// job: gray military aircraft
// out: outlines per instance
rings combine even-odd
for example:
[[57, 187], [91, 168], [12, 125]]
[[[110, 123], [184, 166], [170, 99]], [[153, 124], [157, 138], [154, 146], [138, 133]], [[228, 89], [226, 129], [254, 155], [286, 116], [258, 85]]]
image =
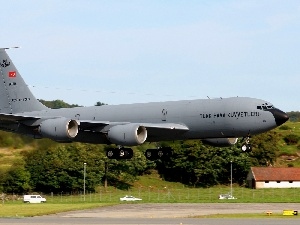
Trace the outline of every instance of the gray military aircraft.
[[[116, 144], [119, 148], [112, 148], [106, 152], [108, 158], [121, 159], [130, 159], [133, 155], [132, 149], [124, 146], [133, 146], [140, 145], [146, 142], [153, 142], [177, 140], [198, 139], [215, 146], [229, 146], [235, 144], [238, 138], [244, 138], [246, 143], [242, 145], [242, 151], [251, 151], [251, 146], [249, 142], [251, 136], [268, 131], [286, 122], [289, 118], [287, 114], [276, 108], [268, 101], [245, 97], [238, 97], [211, 99], [188, 100], [161, 102], [97, 106], [55, 109], [47, 108], [34, 97], [6, 52], [6, 48], [1, 48], [0, 53], [0, 73], [2, 80], [0, 84], [0, 129], [17, 133], [28, 135], [34, 138], [49, 138], [58, 142], [79, 142], [103, 144]], [[148, 159], [155, 159], [167, 156], [171, 153], [169, 148], [160, 148], [156, 149], [148, 149], [145, 154]]]

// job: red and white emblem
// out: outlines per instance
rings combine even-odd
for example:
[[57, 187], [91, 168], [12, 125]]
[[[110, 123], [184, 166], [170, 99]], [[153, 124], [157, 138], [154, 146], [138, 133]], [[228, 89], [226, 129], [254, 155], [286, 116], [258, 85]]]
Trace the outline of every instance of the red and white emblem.
[[11, 71], [8, 73], [8, 77], [11, 78], [15, 78], [16, 76], [16, 72], [15, 71]]

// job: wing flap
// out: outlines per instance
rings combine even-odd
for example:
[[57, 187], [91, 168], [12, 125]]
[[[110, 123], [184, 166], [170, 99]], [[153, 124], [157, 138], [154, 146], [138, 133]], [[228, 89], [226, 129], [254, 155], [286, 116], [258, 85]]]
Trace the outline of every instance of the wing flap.
[[151, 142], [151, 141], [164, 140], [170, 140], [175, 139], [173, 138], [177, 136], [179, 137], [190, 130], [189, 129], [187, 126], [181, 124], [171, 123], [148, 123], [144, 124], [140, 124], [146, 127], [148, 135], [147, 140]]
[[[140, 126], [144, 126], [150, 134], [151, 136], [152, 132], [155, 136], [155, 134], [166, 133], [182, 133], [187, 131], [190, 129], [186, 126], [181, 124], [171, 123], [134, 123], [139, 125]], [[131, 123], [129, 122], [120, 122], [100, 121], [81, 120], [79, 121], [81, 130], [89, 130], [99, 132], [105, 132], [108, 130], [102, 128], [106, 127], [110, 127], [118, 125], [123, 125]]]
[[158, 129], [175, 130], [187, 131], [190, 129], [186, 126], [181, 124], [171, 123], [141, 123], [140, 125], [145, 127], [148, 128]]

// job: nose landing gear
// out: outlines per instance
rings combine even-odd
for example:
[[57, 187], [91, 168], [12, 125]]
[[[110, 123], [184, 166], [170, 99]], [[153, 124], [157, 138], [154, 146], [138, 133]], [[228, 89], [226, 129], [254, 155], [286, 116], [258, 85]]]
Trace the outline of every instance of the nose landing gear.
[[252, 147], [250, 143], [250, 137], [248, 137], [250, 136], [246, 137], [244, 142], [241, 147], [241, 150], [244, 152], [251, 152], [252, 151]]

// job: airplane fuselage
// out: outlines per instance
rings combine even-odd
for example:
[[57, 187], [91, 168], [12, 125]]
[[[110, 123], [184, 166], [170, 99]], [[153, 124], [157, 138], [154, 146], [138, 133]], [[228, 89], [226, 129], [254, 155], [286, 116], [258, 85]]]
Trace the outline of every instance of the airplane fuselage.
[[[153, 134], [149, 133], [147, 140], [151, 142], [165, 140], [184, 139], [226, 138], [237, 137], [243, 137], [264, 132], [271, 129], [275, 128], [277, 124], [271, 111], [263, 110], [261, 107], [266, 104], [271, 107], [271, 103], [259, 99], [240, 97], [231, 97], [233, 98], [189, 100], [162, 102], [115, 105], [109, 105], [86, 107], [81, 107], [66, 109], [49, 109], [41, 111], [23, 113], [28, 116], [49, 117], [66, 117], [74, 120], [103, 121], [130, 123], [155, 123], [159, 124], [168, 123], [180, 124], [189, 128], [186, 132], [179, 131], [167, 132], [160, 131]], [[107, 143], [107, 140], [100, 135], [96, 135], [88, 142], [97, 143]], [[75, 139], [81, 140], [81, 136], [88, 131], [81, 130]], [[98, 131], [103, 131], [101, 125]], [[90, 132], [91, 136], [94, 132]]]

